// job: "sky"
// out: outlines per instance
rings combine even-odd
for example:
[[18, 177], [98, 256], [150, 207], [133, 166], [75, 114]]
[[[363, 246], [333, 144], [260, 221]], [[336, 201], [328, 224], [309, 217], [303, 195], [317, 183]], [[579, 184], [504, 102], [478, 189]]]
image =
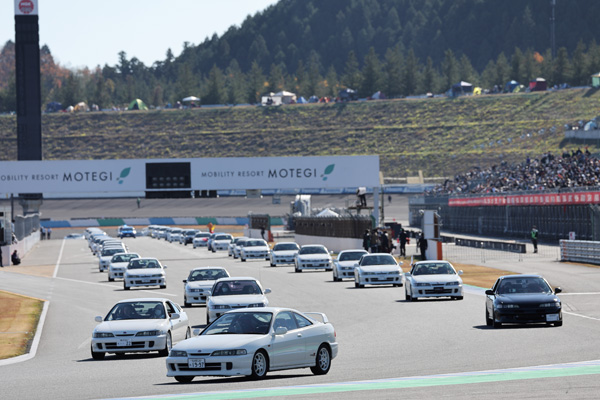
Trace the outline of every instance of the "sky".
[[[124, 51], [129, 59], [136, 57], [147, 66], [151, 66], [155, 61], [165, 60], [168, 48], [176, 56], [180, 55], [185, 41], [196, 46], [215, 33], [220, 36], [233, 25], [240, 26], [248, 15], [253, 15], [275, 4], [278, 0], [104, 0], [100, 1], [80, 0], [38, 0], [39, 18], [40, 47], [47, 45], [57, 63], [70, 69], [118, 64], [118, 53]], [[9, 40], [15, 41], [15, 0], [0, 0], [0, 48]]]

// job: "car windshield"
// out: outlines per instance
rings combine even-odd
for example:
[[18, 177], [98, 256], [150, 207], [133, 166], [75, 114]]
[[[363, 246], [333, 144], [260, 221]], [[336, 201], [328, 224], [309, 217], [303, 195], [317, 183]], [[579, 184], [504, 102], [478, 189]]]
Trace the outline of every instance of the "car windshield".
[[146, 269], [155, 268], [160, 268], [160, 265], [158, 261], [154, 259], [134, 259], [129, 262], [127, 269], [143, 269], [148, 268]]
[[117, 254], [116, 256], [115, 254], [111, 260], [111, 262], [115, 263], [120, 262], [128, 262], [132, 259], [135, 258], [139, 258], [139, 255], [137, 254]]
[[358, 252], [343, 252], [339, 257], [339, 261], [350, 261], [359, 260], [366, 252], [364, 251], [360, 252], [356, 251]]
[[425, 275], [446, 274], [455, 274], [454, 269], [449, 265], [445, 263], [429, 263], [425, 264], [419, 264], [414, 267], [413, 275]]
[[219, 318], [203, 331], [200, 335], [234, 334], [249, 334], [266, 335], [269, 331], [272, 318], [272, 313], [268, 312], [237, 312], [235, 313], [229, 313], [225, 314]]
[[187, 236], [194, 236], [196, 235], [196, 231], [192, 230], [188, 231], [186, 231], [185, 234]]
[[193, 270], [188, 278], [188, 281], [205, 281], [209, 280], [213, 281], [222, 278], [229, 277], [228, 273], [223, 269], [204, 269], [202, 270]]
[[139, 301], [135, 302], [125, 302], [116, 304], [109, 312], [105, 319], [107, 321], [137, 319], [162, 319], [166, 318], [165, 306], [162, 302], [154, 301]]
[[281, 244], [277, 244], [273, 247], [273, 251], [279, 251], [298, 250], [299, 248], [299, 246], [297, 244], [293, 243], [279, 243]]
[[363, 257], [360, 263], [361, 266], [380, 265], [395, 265], [397, 264], [394, 258], [390, 255], [371, 255]]
[[106, 249], [102, 250], [102, 256], [111, 256], [117, 253], [123, 252], [124, 249], [122, 248], [108, 248], [110, 249]]
[[546, 282], [542, 278], [536, 277], [532, 277], [528, 278], [518, 278], [504, 279], [499, 283], [498, 294], [529, 294], [552, 293], [552, 290]]
[[245, 242], [244, 247], [252, 247], [263, 246], [267, 246], [266, 242], [265, 242], [262, 240], [250, 240]]
[[232, 237], [229, 235], [220, 235], [216, 236], [214, 240], [232, 240]]
[[210, 234], [208, 233], [199, 233], [194, 236], [197, 238], [206, 238], [210, 236]]
[[255, 280], [236, 280], [234, 281], [229, 281], [217, 282], [214, 287], [212, 292], [212, 296], [244, 295], [249, 295], [262, 294], [262, 291]]
[[305, 247], [302, 247], [299, 252], [299, 254], [327, 254], [327, 250], [323, 247], [317, 246], [309, 246]]

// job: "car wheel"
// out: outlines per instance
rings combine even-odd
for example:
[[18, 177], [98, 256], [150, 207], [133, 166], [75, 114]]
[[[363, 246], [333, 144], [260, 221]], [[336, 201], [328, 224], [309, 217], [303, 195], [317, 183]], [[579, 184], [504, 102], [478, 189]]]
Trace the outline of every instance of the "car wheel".
[[108, 279], [109, 282], [113, 282], [114, 280], [115, 279], [109, 276]]
[[252, 372], [251, 377], [255, 379], [261, 379], [265, 377], [268, 371], [268, 359], [266, 353], [262, 350], [258, 350], [254, 355], [251, 368]]
[[189, 339], [191, 336], [191, 331], [189, 327], [188, 327], [186, 331], [185, 339]]
[[554, 322], [554, 326], [557, 327], [561, 327], [563, 324], [563, 322], [561, 321], [556, 321], [558, 322]]
[[194, 376], [174, 376], [175, 380], [180, 383], [189, 383], [193, 380]]
[[207, 310], [206, 315], [206, 325], [209, 325], [210, 324], [210, 320], [209, 315]]
[[167, 286], [165, 285], [160, 285], [160, 289], [166, 289]]
[[408, 294], [408, 290], [409, 289], [405, 288], [405, 300], [408, 301], [412, 301], [412, 299], [410, 295]]
[[276, 267], [276, 263], [275, 265], [272, 261], [270, 264], [271, 267]]
[[463, 296], [457, 296], [453, 298], [456, 300], [463, 300]]
[[197, 248], [195, 247], [197, 246], [193, 245], [193, 249]]
[[246, 259], [241, 257], [240, 256], [240, 260], [243, 262], [246, 262]]
[[490, 317], [488, 310], [486, 308], [486, 324], [487, 326], [491, 326], [493, 325], [493, 321]]
[[342, 280], [336, 276], [335, 277], [335, 273], [333, 276], [333, 280], [334, 282], [338, 282]]
[[130, 287], [128, 286], [124, 283], [124, 290], [130, 290]]
[[171, 333], [169, 332], [167, 332], [165, 347], [165, 348], [159, 351], [159, 356], [168, 356], [169, 353], [172, 347], [172, 342]]
[[91, 355], [94, 360], [103, 360], [105, 357], [105, 352], [95, 352], [94, 353], [93, 348], [91, 348]]
[[499, 328], [503, 325], [502, 324], [501, 322], [497, 322], [494, 314], [492, 317], [492, 324], [494, 328]]
[[187, 298], [184, 297], [184, 307], [191, 307], [191, 303], [187, 302]]
[[331, 365], [331, 356], [329, 348], [325, 345], [321, 345], [318, 350], [316, 357], [316, 365], [310, 368], [314, 375], [324, 375], [328, 373]]

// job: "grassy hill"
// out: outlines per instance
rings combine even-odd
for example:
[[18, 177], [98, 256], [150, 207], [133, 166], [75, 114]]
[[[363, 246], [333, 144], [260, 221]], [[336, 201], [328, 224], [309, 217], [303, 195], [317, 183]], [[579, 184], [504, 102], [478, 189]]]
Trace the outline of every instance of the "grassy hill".
[[[528, 156], [534, 157], [549, 151], [557, 153], [588, 144], [593, 153], [598, 151], [600, 140], [589, 143], [569, 143], [564, 140], [564, 124], [590, 119], [600, 115], [600, 93], [592, 89], [570, 89], [555, 92], [491, 95], [457, 98], [410, 99], [332, 104], [293, 105], [278, 107], [238, 107], [179, 110], [47, 114], [42, 117], [43, 152], [45, 160], [70, 159], [244, 157], [331, 155], [380, 155], [382, 171], [385, 177], [415, 176], [421, 169], [426, 177], [454, 175], [476, 165], [483, 167], [502, 161], [521, 162]], [[16, 116], [2, 116], [0, 120], [0, 160], [16, 160]]]

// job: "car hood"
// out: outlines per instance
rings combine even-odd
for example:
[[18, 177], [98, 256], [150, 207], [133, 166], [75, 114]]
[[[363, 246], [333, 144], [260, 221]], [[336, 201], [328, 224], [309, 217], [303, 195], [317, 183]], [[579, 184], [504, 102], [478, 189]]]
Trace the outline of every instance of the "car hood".
[[162, 274], [164, 274], [164, 270], [159, 268], [152, 268], [150, 269], [135, 269], [131, 270], [127, 269], [125, 273], [129, 275], [148, 276]]
[[267, 300], [266, 296], [262, 295], [227, 295], [223, 296], [211, 296], [209, 301], [213, 304], [218, 305], [244, 306], [244, 305], [257, 303], [266, 302]]
[[111, 267], [116, 268], [126, 268], [128, 264], [128, 262], [116, 262], [114, 263], [110, 263]]
[[552, 293], [545, 294], [531, 293], [518, 293], [514, 294], [505, 294], [496, 296], [496, 301], [503, 303], [533, 304], [536, 304], [550, 302], [554, 302], [557, 298], [559, 303], [560, 301], [556, 295]]
[[267, 246], [250, 246], [246, 247], [243, 247], [243, 250], [248, 251], [262, 251], [269, 250], [269, 247]]
[[215, 280], [206, 280], [204, 281], [197, 281], [187, 282], [186, 286], [191, 289], [197, 289], [201, 288], [204, 289], [211, 289], [214, 284]]
[[400, 269], [398, 266], [388, 265], [371, 265], [367, 266], [360, 266], [356, 268], [358, 268], [364, 272], [392, 272], [397, 271]]
[[336, 261], [337, 264], [341, 267], [354, 267], [357, 265], [358, 261], [359, 260], [351, 260], [347, 261]]
[[329, 259], [330, 257], [329, 255], [321, 253], [322, 254], [298, 254], [298, 258], [304, 260], [316, 260]]
[[298, 250], [274, 250], [276, 251], [272, 251], [273, 255], [282, 256], [292, 256], [298, 253]]
[[200, 335], [178, 343], [172, 348], [175, 350], [184, 350], [189, 352], [202, 353], [209, 353], [215, 350], [228, 349], [243, 348], [253, 343], [264, 339], [265, 335], [228, 334], [224, 334], [220, 335]]
[[167, 327], [167, 320], [151, 319], [137, 319], [134, 320], [105, 321], [96, 326], [95, 331], [102, 332], [115, 332], [123, 334], [131, 333], [135, 333], [142, 331], [160, 329]]
[[459, 281], [463, 280], [457, 275], [453, 274], [439, 274], [435, 275], [431, 275], [416, 275], [418, 276], [411, 275], [412, 279], [416, 282], [423, 283], [441, 283]]

